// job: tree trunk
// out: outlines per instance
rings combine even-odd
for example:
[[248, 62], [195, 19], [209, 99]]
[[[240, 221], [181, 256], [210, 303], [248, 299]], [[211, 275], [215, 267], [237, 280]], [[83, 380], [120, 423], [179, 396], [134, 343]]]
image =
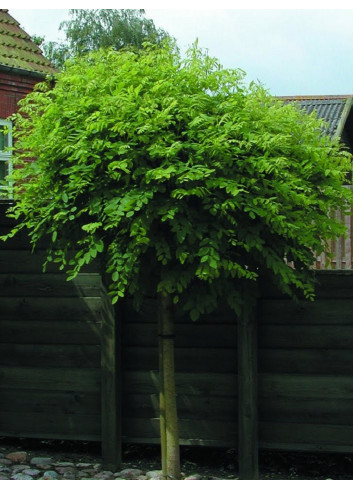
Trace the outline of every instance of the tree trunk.
[[170, 295], [166, 294], [158, 294], [159, 324], [159, 355], [160, 377], [160, 419], [161, 441], [162, 471], [165, 479], [177, 480], [181, 478], [180, 459], [178, 424], [175, 385], [174, 350], [174, 328], [172, 299]]
[[240, 480], [256, 480], [259, 478], [258, 457], [258, 386], [257, 363], [257, 288], [252, 284], [243, 286], [243, 298], [242, 311], [239, 317], [238, 326], [238, 422], [239, 429], [238, 444], [239, 476]]

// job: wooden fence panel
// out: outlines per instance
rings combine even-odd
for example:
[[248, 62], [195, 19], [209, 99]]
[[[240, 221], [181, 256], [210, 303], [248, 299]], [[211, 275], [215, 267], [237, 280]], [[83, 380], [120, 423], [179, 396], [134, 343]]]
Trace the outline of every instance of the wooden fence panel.
[[[47, 269], [47, 273], [43, 273], [42, 266], [45, 255], [45, 241], [41, 242], [33, 254], [26, 236], [22, 233], [13, 240], [0, 244], [0, 435], [8, 436], [101, 441], [104, 461], [112, 469], [118, 468], [120, 461], [120, 431], [111, 429], [120, 415], [116, 408], [121, 399], [116, 399], [115, 405], [108, 405], [116, 394], [116, 365], [119, 361], [116, 350], [111, 348], [111, 340], [115, 334], [114, 312], [102, 283], [102, 277], [97, 272], [98, 264], [89, 267], [71, 282], [67, 282], [65, 274], [52, 263]], [[0, 206], [0, 235], [10, 229], [3, 215], [4, 206]]]
[[[263, 289], [259, 307], [259, 447], [307, 450], [353, 451], [353, 443], [347, 443], [353, 427], [353, 314], [353, 272], [318, 272], [319, 286], [317, 293], [318, 299], [313, 303], [302, 302], [294, 303], [267, 284]], [[177, 324], [176, 347], [177, 389], [181, 436], [184, 443], [237, 447], [237, 327], [232, 313], [222, 308], [218, 323], [215, 314], [194, 324], [185, 317]], [[125, 303], [123, 330], [123, 432], [125, 440], [137, 442], [158, 442], [158, 425], [155, 420], [158, 416], [158, 381], [157, 328], [154, 315], [155, 306], [150, 299], [138, 314], [132, 310], [130, 301]], [[188, 441], [183, 437], [187, 431], [191, 437]]]

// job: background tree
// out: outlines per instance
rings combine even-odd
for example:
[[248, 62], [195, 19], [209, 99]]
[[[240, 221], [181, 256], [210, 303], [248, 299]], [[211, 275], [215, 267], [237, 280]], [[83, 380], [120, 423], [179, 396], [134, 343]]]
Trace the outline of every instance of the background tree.
[[[129, 293], [138, 307], [145, 296], [158, 296], [161, 348], [161, 426], [163, 471], [166, 477], [180, 478], [180, 470], [173, 362], [173, 306], [186, 311], [193, 320], [225, 303], [247, 322], [252, 312], [255, 297], [246, 284], [255, 284], [260, 277], [267, 276], [285, 293], [313, 299], [314, 295], [314, 275], [311, 269], [316, 255], [326, 250], [328, 240], [343, 234], [344, 225], [330, 217], [331, 211], [339, 208], [348, 209], [352, 200], [350, 192], [342, 186], [352, 161], [337, 143], [323, 135], [321, 124], [314, 115], [309, 116], [294, 107], [275, 100], [258, 84], [244, 85], [244, 72], [224, 69], [195, 45], [183, 60], [170, 43], [159, 48], [149, 46], [137, 53], [124, 50], [97, 52], [75, 60], [58, 77], [54, 89], [43, 83], [21, 103], [21, 111], [15, 118], [15, 202], [10, 214], [19, 221], [10, 236], [26, 227], [34, 246], [43, 235], [51, 236], [52, 246], [48, 251], [48, 261], [57, 261], [68, 270], [69, 278], [76, 276], [81, 267], [100, 256], [111, 281], [110, 292], [114, 303]], [[70, 258], [72, 248], [76, 256]]]
[[45, 56], [53, 62], [58, 68], [62, 68], [66, 59], [83, 55], [101, 48], [111, 48], [118, 50], [127, 47], [141, 49], [144, 42], [149, 41], [159, 44], [169, 36], [163, 29], [155, 27], [153, 20], [146, 18], [144, 9], [70, 9], [69, 13], [72, 19], [61, 22], [59, 29], [64, 31], [66, 38], [64, 42], [46, 42], [36, 36], [37, 41], [41, 41], [40, 44]]

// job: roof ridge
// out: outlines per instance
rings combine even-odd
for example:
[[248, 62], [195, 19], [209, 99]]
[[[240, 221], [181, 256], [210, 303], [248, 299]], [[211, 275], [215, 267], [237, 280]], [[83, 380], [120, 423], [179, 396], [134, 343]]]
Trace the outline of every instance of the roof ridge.
[[284, 96], [277, 96], [274, 98], [289, 100], [323, 100], [340, 99], [344, 99], [353, 98], [353, 94], [342, 94], [340, 95], [306, 95]]

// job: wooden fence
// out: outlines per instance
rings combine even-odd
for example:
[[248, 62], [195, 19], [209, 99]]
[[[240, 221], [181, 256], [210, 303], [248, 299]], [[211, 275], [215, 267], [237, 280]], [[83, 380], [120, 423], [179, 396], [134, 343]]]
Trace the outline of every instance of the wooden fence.
[[[297, 304], [267, 286], [258, 304], [259, 384], [259, 447], [275, 449], [353, 452], [353, 272], [318, 272], [320, 280], [317, 299], [314, 303], [301, 302]], [[181, 322], [176, 327], [176, 360], [178, 403], [182, 443], [190, 444], [237, 447], [237, 343], [236, 320], [230, 311], [223, 310], [209, 316], [199, 323]], [[124, 436], [131, 442], [158, 442], [158, 375], [157, 336], [155, 308], [151, 300], [138, 315], [129, 304], [125, 305], [123, 317], [123, 355], [124, 385], [123, 408]]]
[[[139, 312], [134, 311], [128, 299], [120, 306], [114, 323], [114, 315], [98, 272], [89, 269], [70, 284], [63, 275], [52, 268], [45, 274], [41, 273], [42, 249], [31, 255], [24, 237], [0, 245], [0, 435], [101, 441], [106, 464], [113, 466], [119, 458], [121, 441], [139, 443], [159, 443], [158, 368], [156, 304], [153, 300], [146, 301]], [[259, 410], [259, 444], [262, 448], [294, 450], [353, 452], [353, 271], [317, 271], [319, 282], [317, 301], [294, 303], [266, 285], [258, 302]], [[178, 408], [182, 444], [230, 447], [238, 448], [238, 421], [237, 325], [234, 314], [223, 308], [195, 323], [177, 314], [176, 359]], [[0, 217], [0, 235], [4, 230], [4, 219]]]
[[[71, 282], [67, 282], [64, 274], [53, 265], [49, 266], [47, 273], [42, 272], [45, 244], [40, 245], [35, 253], [30, 253], [28, 239], [22, 234], [10, 241], [0, 243], [0, 435], [54, 439], [96, 440], [102, 442], [102, 450], [106, 464], [114, 466], [120, 455], [120, 445], [117, 441], [120, 437], [120, 412], [117, 406], [117, 390], [119, 385], [115, 377], [116, 348], [114, 312], [102, 283], [101, 276], [95, 268], [88, 269]], [[4, 216], [5, 204], [0, 204], [0, 236], [10, 229], [8, 221]]]

